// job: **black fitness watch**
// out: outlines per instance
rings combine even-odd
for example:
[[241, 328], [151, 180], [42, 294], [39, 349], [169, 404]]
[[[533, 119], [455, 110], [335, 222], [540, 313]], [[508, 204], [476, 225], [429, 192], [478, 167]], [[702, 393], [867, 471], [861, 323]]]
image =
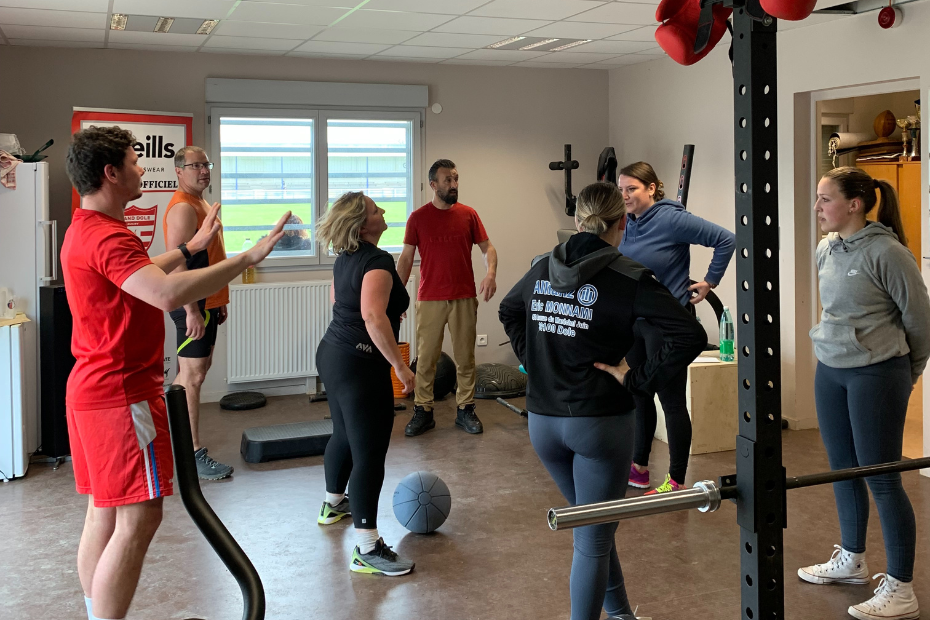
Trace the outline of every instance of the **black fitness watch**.
[[192, 256], [191, 252], [187, 249], [187, 247], [186, 243], [181, 243], [178, 247], [185, 259], [189, 260], [193, 257]]

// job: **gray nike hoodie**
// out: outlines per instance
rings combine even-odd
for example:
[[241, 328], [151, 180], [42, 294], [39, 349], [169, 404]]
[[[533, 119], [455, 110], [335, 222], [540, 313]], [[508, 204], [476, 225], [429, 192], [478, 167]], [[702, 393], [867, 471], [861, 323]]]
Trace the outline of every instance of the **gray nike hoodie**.
[[879, 363], [895, 357], [909, 355], [913, 383], [921, 376], [930, 356], [930, 297], [914, 257], [889, 228], [877, 222], [869, 222], [866, 227], [846, 239], [833, 232], [818, 245], [816, 253], [819, 276], [819, 289], [823, 310], [821, 320], [810, 332], [816, 357], [825, 365], [835, 368], [857, 368]]

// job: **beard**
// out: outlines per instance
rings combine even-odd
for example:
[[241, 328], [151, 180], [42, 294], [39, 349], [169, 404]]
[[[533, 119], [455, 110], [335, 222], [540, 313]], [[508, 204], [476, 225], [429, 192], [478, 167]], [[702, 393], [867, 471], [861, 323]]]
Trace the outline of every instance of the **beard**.
[[446, 192], [437, 191], [437, 196], [444, 202], [451, 205], [456, 203], [458, 200], [458, 189], [453, 189]]

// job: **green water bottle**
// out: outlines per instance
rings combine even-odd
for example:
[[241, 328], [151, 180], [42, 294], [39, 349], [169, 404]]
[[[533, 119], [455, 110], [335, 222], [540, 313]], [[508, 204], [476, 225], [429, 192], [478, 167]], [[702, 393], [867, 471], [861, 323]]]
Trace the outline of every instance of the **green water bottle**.
[[734, 326], [731, 314], [728, 307], [725, 306], [720, 320], [719, 331], [719, 338], [720, 360], [723, 362], [734, 362]]

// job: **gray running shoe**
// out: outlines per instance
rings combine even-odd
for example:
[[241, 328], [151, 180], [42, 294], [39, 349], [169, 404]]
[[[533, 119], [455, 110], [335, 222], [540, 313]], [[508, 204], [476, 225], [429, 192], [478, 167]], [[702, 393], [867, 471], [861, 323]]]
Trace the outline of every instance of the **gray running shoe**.
[[390, 546], [384, 544], [383, 538], [379, 538], [373, 550], [366, 554], [361, 554], [358, 546], [354, 548], [350, 569], [354, 572], [391, 576], [401, 576], [409, 573], [415, 568], [415, 563], [402, 558], [392, 551]]
[[322, 525], [327, 525], [335, 523], [347, 516], [351, 516], [351, 509], [348, 495], [345, 495], [344, 499], [335, 506], [332, 505], [325, 501], [323, 503], [318, 518], [318, 523]]
[[207, 448], [204, 447], [195, 452], [195, 460], [197, 465], [198, 477], [203, 480], [218, 480], [226, 478], [232, 475], [234, 471], [233, 467], [218, 462], [209, 456]]

